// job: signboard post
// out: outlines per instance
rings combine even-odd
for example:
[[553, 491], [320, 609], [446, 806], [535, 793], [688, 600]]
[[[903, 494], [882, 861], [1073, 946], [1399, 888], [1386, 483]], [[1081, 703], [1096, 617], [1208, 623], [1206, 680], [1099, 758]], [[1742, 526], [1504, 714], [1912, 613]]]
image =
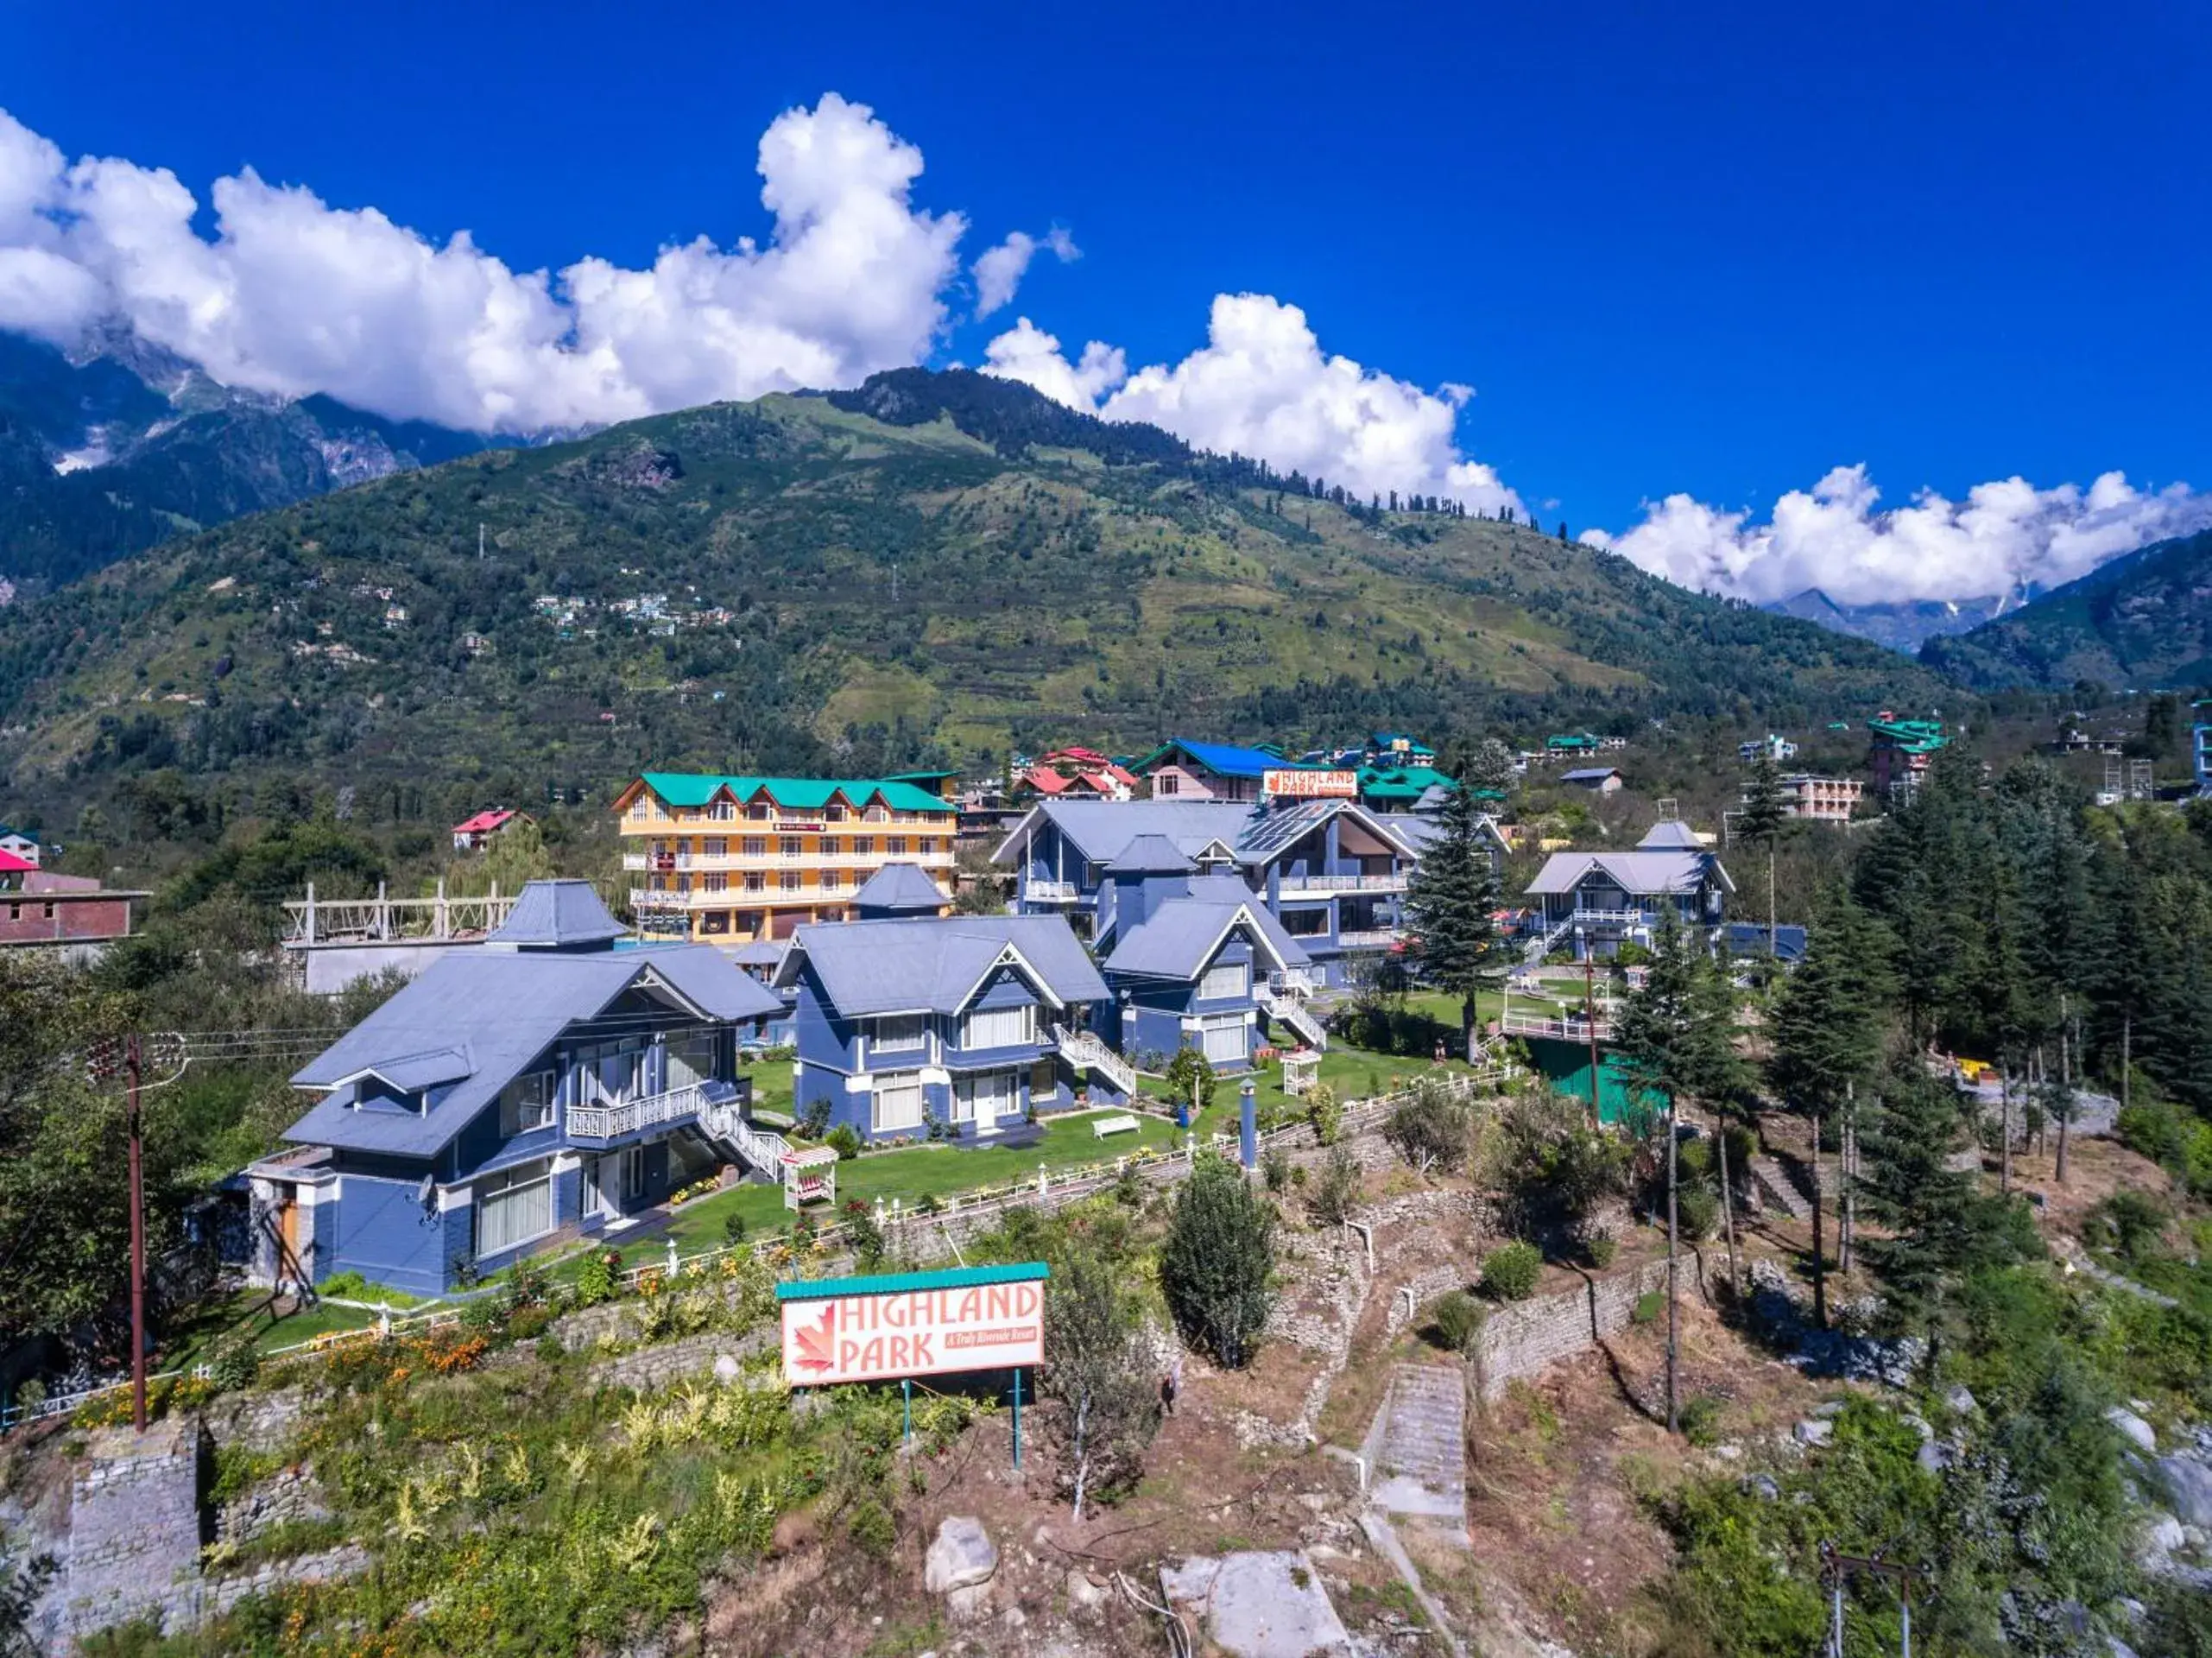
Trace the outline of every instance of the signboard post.
[[1021, 1460], [1020, 1414], [1024, 1371], [1042, 1363], [1045, 1286], [1051, 1269], [1042, 1262], [913, 1273], [781, 1282], [777, 1285], [784, 1377], [792, 1387], [898, 1381], [903, 1385], [907, 1433], [910, 1439], [912, 1383], [916, 1376], [1009, 1369], [1013, 1373], [1014, 1463]]

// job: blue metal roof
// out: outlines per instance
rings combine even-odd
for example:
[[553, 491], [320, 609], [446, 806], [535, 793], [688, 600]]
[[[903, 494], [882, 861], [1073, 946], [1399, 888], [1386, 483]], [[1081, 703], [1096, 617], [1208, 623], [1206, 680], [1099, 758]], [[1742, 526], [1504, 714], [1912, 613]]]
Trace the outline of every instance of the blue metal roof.
[[589, 882], [573, 879], [531, 881], [525, 885], [503, 924], [489, 936], [490, 943], [522, 948], [573, 949], [604, 945], [626, 936], [628, 930], [616, 921]]
[[1166, 836], [1154, 832], [1137, 835], [1107, 866], [1111, 872], [1127, 874], [1169, 874], [1191, 872], [1196, 866]]
[[1107, 972], [1179, 981], [1196, 980], [1211, 963], [1222, 941], [1240, 924], [1249, 930], [1261, 950], [1273, 955], [1284, 969], [1308, 966], [1311, 959], [1255, 895], [1233, 876], [1193, 878], [1189, 896], [1168, 900], [1143, 923], [1119, 937], [1104, 964]]
[[1295, 763], [1266, 750], [1172, 738], [1163, 745], [1163, 751], [1178, 751], [1215, 775], [1229, 777], [1257, 778], [1269, 769], [1297, 769]]
[[928, 875], [914, 864], [894, 862], [883, 864], [854, 893], [853, 904], [856, 908], [887, 915], [902, 913], [934, 917], [950, 902], [945, 894]]
[[909, 1013], [958, 1013], [1010, 948], [1046, 996], [1063, 1003], [1105, 1001], [1108, 989], [1064, 917], [1001, 915], [888, 919], [799, 927], [776, 978], [779, 984], [794, 983], [809, 963], [837, 1014], [847, 1017]]
[[827, 1279], [779, 1281], [775, 1291], [778, 1301], [831, 1299], [855, 1294], [875, 1294], [972, 1288], [1011, 1282], [1049, 1280], [1050, 1265], [1040, 1262], [987, 1265], [901, 1274], [861, 1275]]

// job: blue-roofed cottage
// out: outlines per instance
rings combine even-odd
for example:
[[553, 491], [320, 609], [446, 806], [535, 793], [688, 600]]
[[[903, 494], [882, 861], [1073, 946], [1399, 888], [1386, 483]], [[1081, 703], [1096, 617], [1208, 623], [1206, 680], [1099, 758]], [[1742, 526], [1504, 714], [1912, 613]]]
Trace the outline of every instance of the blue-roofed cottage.
[[783, 1011], [778, 997], [709, 946], [616, 948], [624, 933], [586, 882], [543, 881], [528, 883], [507, 921], [481, 947], [439, 959], [292, 1079], [317, 1100], [284, 1136], [298, 1149], [251, 1167], [257, 1275], [269, 1282], [318, 1281], [345, 1270], [414, 1294], [444, 1292], [465, 1266], [490, 1272], [564, 1238], [620, 1228], [686, 1180], [739, 1155], [744, 1092], [734, 1079], [734, 1034]]

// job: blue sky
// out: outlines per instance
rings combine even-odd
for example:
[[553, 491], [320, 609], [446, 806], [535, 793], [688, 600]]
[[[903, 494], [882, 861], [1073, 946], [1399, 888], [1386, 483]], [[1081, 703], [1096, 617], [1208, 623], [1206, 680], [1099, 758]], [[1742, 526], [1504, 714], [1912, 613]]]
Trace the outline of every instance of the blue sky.
[[[641, 269], [668, 242], [768, 236], [755, 151], [780, 113], [838, 92], [926, 157], [913, 206], [966, 215], [966, 259], [1011, 232], [1065, 226], [1082, 256], [1033, 260], [1012, 304], [977, 321], [956, 294], [932, 360], [973, 362], [1021, 314], [1074, 351], [1096, 338], [1140, 364], [1173, 364], [1204, 345], [1213, 296], [1251, 291], [1302, 308], [1323, 349], [1423, 389], [1471, 384], [1454, 433], [1460, 452], [1551, 520], [1625, 531], [1649, 502], [1679, 491], [1712, 516], [1675, 516], [1640, 560], [1741, 585], [1777, 498], [1859, 462], [1893, 509], [1927, 486], [1957, 504], [1975, 485], [2019, 475], [2042, 490], [2123, 470], [2134, 487], [2206, 481], [2212, 256], [2212, 12], [2184, 4], [1654, 8], [1113, 8], [748, 7], [280, 7], [28, 6], [0, 7], [0, 106], [72, 159], [90, 153], [172, 169], [206, 208], [212, 181], [249, 167], [340, 208], [373, 206], [439, 245], [460, 229], [514, 270], [566, 268], [586, 254]], [[1956, 510], [1924, 527], [1937, 541], [1868, 550], [1870, 508], [1849, 481], [1815, 502], [1797, 566], [1908, 570], [1961, 528]], [[2001, 547], [2078, 565], [2196, 511], [2194, 498], [2148, 513], [2131, 498], [2083, 548]], [[2094, 503], [2037, 499], [2005, 507], [2007, 527], [2095, 516]]]

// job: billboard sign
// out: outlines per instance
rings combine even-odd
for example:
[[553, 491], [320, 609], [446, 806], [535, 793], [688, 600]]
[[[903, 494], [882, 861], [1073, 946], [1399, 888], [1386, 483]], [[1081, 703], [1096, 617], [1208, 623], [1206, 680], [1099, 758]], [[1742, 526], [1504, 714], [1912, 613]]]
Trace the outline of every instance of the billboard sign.
[[1030, 1367], [1043, 1363], [1043, 1315], [1047, 1264], [1034, 1262], [930, 1272], [783, 1282], [778, 1285], [784, 1377], [793, 1386], [888, 1382], [933, 1374]]
[[1355, 770], [1270, 769], [1262, 773], [1262, 791], [1270, 797], [1292, 799], [1356, 798], [1358, 776]]

